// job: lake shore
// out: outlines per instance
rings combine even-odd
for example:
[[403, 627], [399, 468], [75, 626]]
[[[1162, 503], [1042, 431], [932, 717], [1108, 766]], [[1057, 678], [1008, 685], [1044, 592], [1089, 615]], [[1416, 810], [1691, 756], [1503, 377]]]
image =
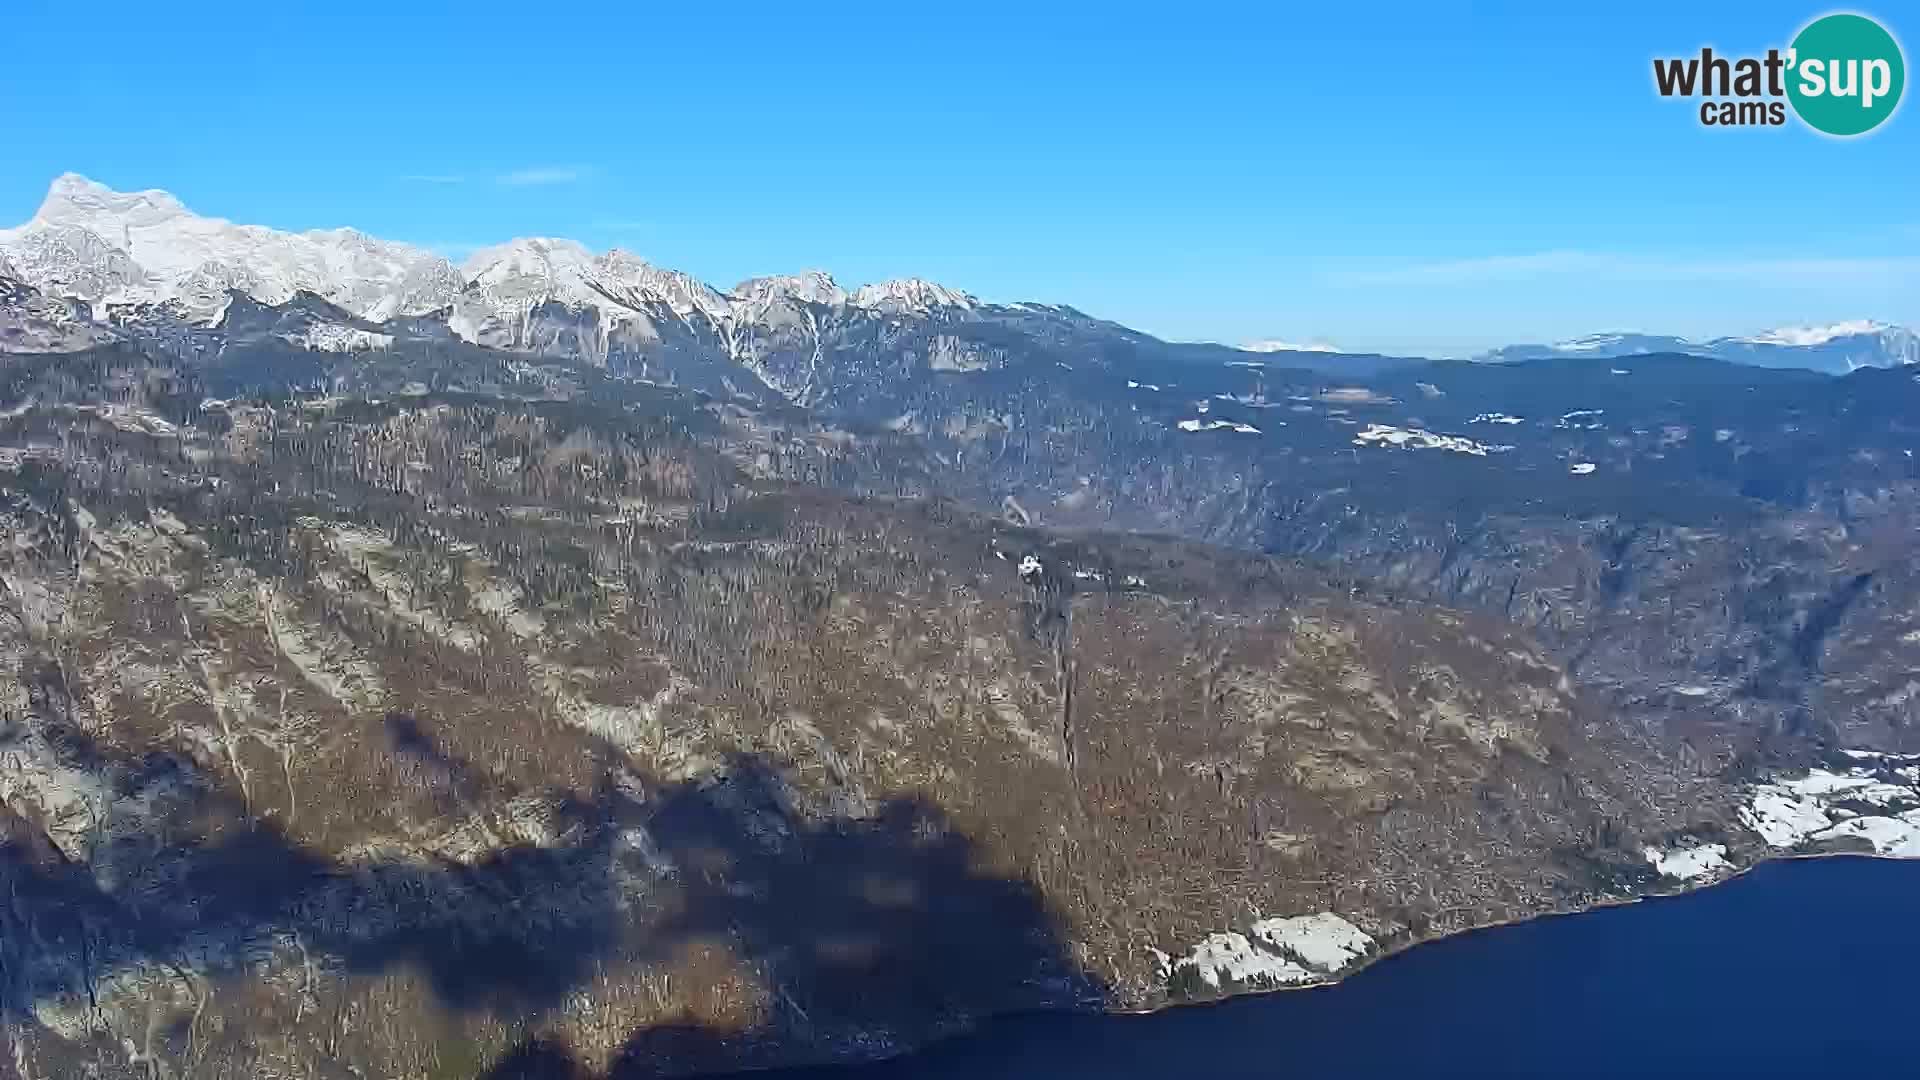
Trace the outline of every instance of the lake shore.
[[[975, 1076], [1145, 1078], [1185, 1069], [1215, 1078], [1274, 1075], [1282, 1063], [1301, 1075], [1386, 1076], [1822, 1075], [1836, 1055], [1865, 1064], [1905, 1062], [1902, 974], [1920, 961], [1920, 932], [1908, 916], [1920, 860], [1841, 852], [1811, 852], [1758, 859], [1709, 883], [1473, 928], [1401, 945], [1303, 995], [1247, 992], [1147, 1009], [1028, 1012], [997, 1016], [884, 1062], [780, 1071], [782, 1077], [854, 1078]], [[1777, 1009], [1796, 1018], [1764, 1040], [1716, 1037]], [[1826, 928], [1817, 948], [1779, 949], [1778, 928], [1801, 919]], [[1630, 1037], [1592, 1038], [1610, 1030]]]
[[1594, 903], [1492, 921], [1432, 935], [1402, 939], [1367, 956], [1335, 974], [1309, 982], [1289, 985], [1248, 986], [1211, 996], [1169, 1000], [1142, 1007], [1131, 1007], [1097, 1010], [1100, 1014], [1118, 1016], [1149, 1016], [1173, 1009], [1210, 1005], [1241, 998], [1324, 989], [1338, 985], [1379, 964], [1436, 943], [1546, 920], [1572, 917], [1649, 902], [1685, 898], [1738, 880], [1763, 867], [1779, 863], [1828, 859], [1854, 859], [1903, 863], [1920, 863], [1920, 858], [1867, 852], [1834, 851], [1769, 855], [1703, 881], [1683, 884], [1680, 888], [1602, 899]]

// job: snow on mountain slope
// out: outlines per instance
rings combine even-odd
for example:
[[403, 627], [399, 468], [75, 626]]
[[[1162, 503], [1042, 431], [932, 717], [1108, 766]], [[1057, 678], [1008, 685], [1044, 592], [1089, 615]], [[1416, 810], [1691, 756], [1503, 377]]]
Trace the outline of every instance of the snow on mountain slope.
[[726, 318], [733, 312], [729, 298], [684, 272], [657, 267], [627, 251], [615, 248], [597, 258], [593, 265], [594, 281], [603, 292], [631, 306], [647, 303], [663, 303], [675, 314], [684, 318], [696, 313], [716, 322]]
[[[570, 350], [602, 359], [623, 343], [706, 337], [751, 366], [768, 339], [819, 334], [814, 307], [891, 316], [977, 309], [979, 300], [959, 290], [915, 278], [879, 282], [848, 293], [821, 272], [752, 279], [726, 294], [680, 271], [659, 267], [620, 249], [597, 254], [575, 240], [523, 237], [477, 251], [459, 268], [429, 251], [342, 228], [293, 233], [197, 215], [165, 191], [119, 192], [71, 172], [56, 179], [33, 220], [0, 233], [0, 256], [9, 275], [50, 296], [88, 301], [95, 313], [170, 310], [204, 326], [217, 323], [235, 291], [268, 305], [286, 304], [302, 291], [313, 293], [356, 319], [374, 323], [444, 311], [451, 330], [469, 340], [499, 347]], [[345, 325], [322, 337], [344, 340]]]
[[1825, 344], [1837, 338], [1864, 335], [1876, 335], [1902, 329], [1872, 320], [1853, 320], [1825, 326], [1797, 326], [1776, 328], [1756, 335], [1726, 340], [1755, 344], [1805, 347]]
[[92, 321], [90, 311], [84, 303], [46, 295], [19, 280], [0, 257], [0, 353], [64, 352], [82, 349], [110, 340], [117, 336], [114, 331]]
[[[728, 293], [619, 249], [601, 253], [565, 239], [522, 238], [476, 252], [461, 268], [426, 250], [342, 228], [295, 233], [196, 215], [165, 191], [119, 192], [72, 173], [57, 178], [31, 221], [0, 233], [0, 275], [31, 285], [47, 301], [85, 300], [90, 323], [108, 326], [156, 315], [210, 325], [219, 321], [235, 292], [272, 306], [289, 303], [304, 290], [364, 325], [442, 313], [452, 332], [479, 344], [608, 360], [611, 356], [723, 354], [796, 400], [806, 397], [825, 358], [823, 338], [873, 320], [1055, 318], [1086, 329], [1095, 322], [1069, 308], [986, 304], [966, 292], [917, 278], [893, 279], [847, 291], [821, 271], [748, 279]], [[1547, 345], [1515, 345], [1479, 357], [1504, 361], [1573, 356], [1601, 358], [1659, 352], [1690, 352], [1745, 364], [1845, 372], [1859, 367], [1920, 363], [1920, 335], [1901, 327], [1858, 319], [1825, 326], [1798, 326], [1703, 342], [1637, 333], [1598, 334]], [[379, 327], [321, 321], [299, 338], [358, 347], [378, 339]], [[1266, 340], [1243, 346], [1254, 352], [1336, 353], [1327, 342]], [[1117, 325], [1100, 323], [1100, 333], [1134, 334]], [[929, 356], [954, 344], [944, 340], [923, 353]]]
[[448, 318], [450, 329], [465, 339], [490, 346], [572, 354], [604, 364], [614, 352], [634, 346], [649, 350], [674, 337], [724, 343], [735, 306], [731, 299], [685, 273], [658, 267], [619, 248], [599, 255], [575, 241], [555, 238], [521, 238], [475, 252], [463, 266], [467, 281]]
[[147, 292], [137, 296], [131, 291], [145, 285], [146, 275], [124, 251], [108, 243], [97, 234], [80, 226], [30, 223], [20, 228], [0, 233], [0, 253], [8, 258], [18, 279], [51, 295], [99, 302], [110, 296], [125, 298], [128, 302], [159, 299], [156, 293]]
[[964, 292], [918, 278], [890, 279], [860, 287], [852, 294], [851, 302], [854, 306], [888, 312], [911, 313], [924, 313], [940, 308], [968, 309], [976, 306], [979, 300]]
[[1615, 332], [1585, 335], [1581, 337], [1555, 343], [1552, 347], [1553, 351], [1569, 353], [1599, 352], [1618, 347], [1639, 336]]
[[1920, 363], [1920, 335], [1907, 328], [1869, 320], [1852, 320], [1824, 326], [1787, 326], [1751, 335], [1721, 337], [1703, 341], [1672, 336], [1631, 333], [1595, 334], [1547, 345], [1517, 345], [1502, 347], [1476, 358], [1484, 361], [1513, 362], [1553, 357], [1580, 356], [1602, 359], [1657, 353], [1686, 353], [1754, 366], [1807, 369], [1841, 374], [1862, 367], [1883, 367]]
[[636, 311], [649, 304], [660, 304], [682, 318], [697, 313], [717, 322], [732, 311], [727, 297], [683, 272], [659, 268], [619, 248], [597, 255], [576, 241], [552, 238], [522, 238], [475, 252], [462, 267], [470, 289], [501, 305], [519, 305], [555, 301], [573, 307], [612, 306], [617, 310]]
[[594, 256], [590, 250], [575, 241], [553, 238], [521, 238], [476, 251], [463, 265], [468, 290], [497, 306], [529, 306], [551, 300], [574, 306], [590, 305], [607, 299], [590, 285]]
[[1267, 353], [1274, 352], [1303, 352], [1336, 353], [1341, 350], [1332, 343], [1315, 339], [1302, 343], [1295, 343], [1280, 339], [1263, 339], [1243, 343], [1239, 347], [1242, 351]]
[[1905, 327], [1869, 320], [1854, 320], [1822, 326], [1794, 326], [1778, 328], [1745, 338], [1722, 338], [1706, 344], [1706, 352], [1723, 359], [1766, 366], [1797, 366], [1842, 373], [1864, 367], [1883, 367], [1920, 363], [1920, 334]]
[[810, 270], [798, 274], [770, 276], [748, 279], [736, 285], [731, 294], [738, 302], [759, 307], [782, 301], [796, 301], [830, 307], [844, 307], [850, 300], [849, 294], [838, 285], [831, 276], [822, 271]]
[[359, 317], [376, 320], [431, 311], [449, 304], [462, 286], [459, 274], [446, 260], [419, 248], [376, 239], [349, 229], [291, 233], [196, 215], [165, 191], [118, 192], [70, 172], [56, 179], [34, 218], [17, 228], [0, 232], [0, 248], [27, 282], [48, 293], [108, 305], [177, 302], [196, 321], [217, 320], [231, 288], [267, 303], [283, 303], [302, 290], [314, 292]]

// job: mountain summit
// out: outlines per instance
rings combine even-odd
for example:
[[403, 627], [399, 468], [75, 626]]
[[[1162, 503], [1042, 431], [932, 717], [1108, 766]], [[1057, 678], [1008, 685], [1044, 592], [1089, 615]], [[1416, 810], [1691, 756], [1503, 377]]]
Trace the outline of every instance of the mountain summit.
[[33, 220], [0, 234], [0, 247], [28, 283], [46, 292], [103, 306], [156, 304], [175, 305], [191, 318], [212, 322], [224, 311], [229, 291], [239, 291], [268, 304], [285, 303], [300, 291], [313, 292], [361, 318], [379, 320], [431, 311], [449, 304], [463, 284], [459, 273], [448, 261], [420, 248], [373, 238], [349, 229], [292, 233], [195, 215], [171, 194], [157, 189], [123, 194], [72, 172], [57, 178]]
[[1870, 320], [1853, 320], [1822, 326], [1788, 326], [1745, 336], [1729, 336], [1700, 341], [1675, 336], [1622, 332], [1597, 333], [1551, 344], [1518, 344], [1495, 349], [1475, 359], [1492, 362], [1511, 362], [1556, 357], [1582, 356], [1598, 359], [1618, 358], [1655, 353], [1678, 353], [1706, 356], [1752, 366], [1809, 369], [1838, 374], [1864, 367], [1886, 367], [1920, 363], [1920, 335], [1908, 328]]
[[188, 317], [207, 324], [218, 320], [233, 290], [268, 304], [284, 304], [300, 291], [314, 293], [359, 318], [378, 321], [460, 307], [454, 328], [478, 335], [488, 323], [523, 318], [527, 310], [551, 302], [618, 315], [658, 304], [680, 317], [697, 315], [717, 324], [734, 318], [736, 303], [764, 302], [769, 283], [786, 282], [783, 292], [811, 303], [910, 312], [969, 307], [978, 302], [966, 292], [918, 279], [891, 280], [844, 292], [823, 274], [757, 279], [733, 295], [619, 249], [597, 254], [575, 241], [556, 238], [518, 238], [475, 252], [461, 267], [425, 249], [342, 228], [295, 233], [200, 216], [166, 191], [120, 192], [76, 173], [58, 176], [33, 219], [0, 235], [0, 267], [40, 291], [101, 306], [175, 305]]
[[[639, 374], [657, 378], [663, 358], [709, 357], [739, 366], [793, 401], [817, 401], [827, 339], [877, 342], [889, 321], [912, 323], [927, 333], [913, 361], [946, 370], [979, 370], [1006, 362], [1003, 352], [963, 344], [938, 328], [956, 321], [1020, 323], [1023, 337], [1085, 354], [1111, 345], [1210, 360], [1270, 364], [1280, 355], [1288, 366], [1353, 371], [1352, 359], [1324, 341], [1261, 340], [1235, 348], [1174, 346], [1066, 308], [1032, 304], [994, 305], [950, 286], [909, 276], [845, 289], [822, 271], [752, 278], [726, 291], [618, 248], [599, 254], [573, 239], [526, 237], [478, 250], [460, 266], [429, 250], [344, 228], [291, 232], [200, 216], [163, 189], [122, 193], [74, 172], [57, 177], [31, 221], [0, 232], [0, 275], [34, 288], [51, 303], [85, 303], [92, 319], [106, 325], [161, 315], [203, 328], [219, 324], [236, 294], [273, 307], [309, 293], [365, 325], [429, 317], [456, 337], [486, 346], [569, 356], [605, 366], [629, 360]], [[1832, 372], [1920, 361], [1920, 337], [1902, 327], [1860, 320], [1707, 341], [1629, 333], [1599, 334], [1551, 345], [1513, 344], [1477, 358], [1504, 361], [1560, 356], [1619, 357], [1657, 352], [1692, 353], [1766, 367], [1802, 367]], [[354, 348], [391, 334], [377, 326], [338, 324], [299, 340]], [[716, 387], [738, 386], [730, 374], [706, 379]]]

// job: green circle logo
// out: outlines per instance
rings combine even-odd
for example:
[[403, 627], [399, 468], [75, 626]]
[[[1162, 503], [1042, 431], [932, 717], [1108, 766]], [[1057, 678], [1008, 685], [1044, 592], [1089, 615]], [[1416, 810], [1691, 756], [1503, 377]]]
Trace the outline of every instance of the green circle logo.
[[1820, 17], [1802, 29], [1793, 41], [1788, 54], [1789, 76], [1787, 93], [1795, 113], [1812, 128], [1829, 135], [1847, 137], [1862, 134], [1880, 125], [1895, 111], [1904, 90], [1904, 58], [1898, 43], [1884, 27], [1867, 17], [1847, 12]]

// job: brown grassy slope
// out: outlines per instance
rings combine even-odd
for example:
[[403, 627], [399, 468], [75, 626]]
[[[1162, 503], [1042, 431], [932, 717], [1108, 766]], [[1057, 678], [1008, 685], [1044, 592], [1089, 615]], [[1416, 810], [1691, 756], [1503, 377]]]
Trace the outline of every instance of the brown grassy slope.
[[487, 421], [504, 459], [436, 451], [474, 433], [474, 417], [423, 409], [374, 426], [279, 416], [236, 452], [228, 435], [162, 450], [118, 430], [77, 433], [58, 459], [0, 474], [6, 502], [4, 796], [10, 819], [7, 1011], [32, 1060], [134, 1068], [125, 1044], [177, 1068], [467, 1076], [508, 1046], [541, 1035], [597, 1067], [653, 1046], [684, 1067], [873, 1054], [998, 1008], [1155, 1004], [1164, 990], [1151, 955], [1263, 915], [1335, 910], [1391, 942], [1593, 900], [1644, 880], [1637, 840], [1719, 819], [1714, 783], [1681, 772], [1584, 705], [1554, 663], [1509, 629], [1440, 609], [1385, 601], [1286, 563], [1155, 540], [1033, 533], [938, 504], [853, 501], [816, 493], [756, 494], [684, 453], [657, 448], [611, 470], [576, 431]]

